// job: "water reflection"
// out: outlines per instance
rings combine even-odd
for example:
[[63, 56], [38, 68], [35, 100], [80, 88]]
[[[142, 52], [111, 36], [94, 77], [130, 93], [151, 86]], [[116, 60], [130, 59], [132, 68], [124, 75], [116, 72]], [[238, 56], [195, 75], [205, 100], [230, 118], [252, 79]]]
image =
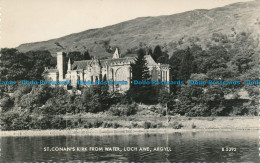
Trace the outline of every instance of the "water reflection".
[[[181, 133], [159, 134], [122, 135], [94, 136], [82, 136], [34, 137], [4, 137], [0, 138], [1, 146], [1, 154], [0, 163], [14, 161], [18, 162], [49, 161], [98, 161], [143, 161], [153, 161], [178, 161], [193, 162], [197, 161], [216, 162], [234, 162], [247, 161], [258, 162], [258, 131], [234, 131], [226, 132], [187, 132]], [[170, 147], [172, 151], [113, 151], [115, 152], [107, 151], [44, 151], [44, 147], [120, 147], [121, 150], [125, 147], [150, 147], [151, 150], [155, 147]], [[222, 147], [233, 147], [238, 150], [235, 152], [222, 152]]]

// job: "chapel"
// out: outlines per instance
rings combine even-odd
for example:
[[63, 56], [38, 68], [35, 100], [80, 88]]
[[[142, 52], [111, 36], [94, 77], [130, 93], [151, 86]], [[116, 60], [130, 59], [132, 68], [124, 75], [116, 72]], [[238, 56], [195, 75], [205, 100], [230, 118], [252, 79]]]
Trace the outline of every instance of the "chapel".
[[[130, 64], [135, 62], [136, 57], [121, 57], [120, 52], [116, 49], [111, 59], [102, 59], [102, 60], [95, 58], [88, 60], [75, 61], [72, 64], [70, 58], [68, 61], [66, 66], [65, 64], [66, 54], [63, 52], [57, 52], [57, 64], [56, 68], [52, 69], [46, 68], [44, 72], [44, 76], [50, 80], [59, 81], [67, 81], [65, 80], [71, 81], [71, 86], [78, 89], [78, 80], [83, 81], [91, 81], [95, 82], [96, 80], [103, 81], [127, 81], [128, 85], [111, 85], [109, 88], [110, 91], [117, 92], [123, 92], [127, 91], [130, 87], [130, 83], [132, 78], [131, 66]], [[152, 80], [163, 81], [170, 81], [170, 69], [168, 64], [164, 64], [156, 63], [151, 56], [147, 54], [145, 57], [152, 79]]]

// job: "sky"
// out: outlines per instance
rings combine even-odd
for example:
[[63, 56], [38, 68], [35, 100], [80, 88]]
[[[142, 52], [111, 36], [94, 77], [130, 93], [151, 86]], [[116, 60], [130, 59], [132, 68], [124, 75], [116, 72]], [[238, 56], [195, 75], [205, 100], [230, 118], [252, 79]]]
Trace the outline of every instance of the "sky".
[[32, 42], [44, 41], [83, 31], [89, 29], [98, 28], [114, 24], [139, 17], [150, 16], [170, 15], [196, 9], [209, 9], [224, 6], [233, 3], [247, 1], [249, 0], [0, 0], [0, 14], [1, 19], [0, 26], [0, 48], [8, 47], [9, 48], [16, 47], [21, 44]]

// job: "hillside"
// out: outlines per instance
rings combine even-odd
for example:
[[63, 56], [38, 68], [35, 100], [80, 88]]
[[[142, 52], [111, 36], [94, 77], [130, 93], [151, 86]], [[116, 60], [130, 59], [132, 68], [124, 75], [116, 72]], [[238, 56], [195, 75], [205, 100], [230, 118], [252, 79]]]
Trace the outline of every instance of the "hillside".
[[149, 46], [153, 47], [157, 45], [161, 45], [171, 53], [176, 48], [189, 44], [192, 42], [198, 43], [204, 46], [213, 33], [220, 33], [229, 34], [245, 31], [253, 33], [254, 37], [260, 37], [260, 1], [249, 1], [251, 2], [237, 3], [218, 8], [207, 10], [195, 10], [177, 14], [164, 16], [152, 17], [142, 17], [120, 23], [102, 28], [96, 29], [92, 29], [55, 39], [49, 40], [48, 41], [23, 44], [16, 48], [22, 52], [34, 50], [48, 50], [54, 53], [62, 49], [55, 44], [57, 42], [65, 48], [65, 51], [80, 51], [89, 50], [91, 55], [102, 56], [112, 56], [108, 52], [111, 47], [119, 47], [122, 53], [131, 52], [141, 46]]

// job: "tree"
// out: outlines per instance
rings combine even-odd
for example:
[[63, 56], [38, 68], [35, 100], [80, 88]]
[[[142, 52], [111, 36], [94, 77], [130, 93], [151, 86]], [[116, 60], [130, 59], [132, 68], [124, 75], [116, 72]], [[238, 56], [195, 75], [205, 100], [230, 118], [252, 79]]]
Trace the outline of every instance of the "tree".
[[179, 71], [180, 80], [184, 80], [185, 81], [189, 79], [191, 74], [192, 74], [194, 66], [193, 68], [193, 61], [194, 59], [189, 47], [185, 50], [185, 54], [182, 58], [180, 66], [180, 73]]
[[85, 53], [84, 51], [83, 58], [85, 60], [90, 60], [91, 58], [91, 57], [88, 51], [86, 51]]
[[11, 80], [15, 81], [19, 80], [26, 79], [25, 76], [26, 77], [28, 73], [27, 70], [28, 63], [26, 62], [30, 59], [27, 56], [15, 49], [11, 49], [3, 48], [5, 49], [1, 49], [1, 80]]
[[208, 71], [219, 68], [227, 68], [227, 63], [229, 60], [229, 56], [227, 55], [227, 51], [224, 47], [220, 46], [213, 46], [211, 47], [210, 47], [208, 51], [207, 50], [208, 55], [205, 59], [203, 63], [202, 64], [203, 69]]
[[82, 96], [82, 102], [86, 112], [90, 112], [95, 113], [100, 111], [104, 111], [109, 108], [112, 103], [111, 104], [111, 99], [108, 90], [108, 86], [106, 85], [95, 85], [88, 87], [84, 88]]
[[55, 58], [51, 56], [50, 52], [48, 51], [31, 51], [24, 53], [22, 53], [15, 49], [9, 49], [5, 48], [0, 50], [2, 55], [1, 58], [2, 63], [1, 66], [1, 80], [11, 80], [15, 81], [24, 80], [38, 80], [43, 79], [42, 74], [44, 70], [45, 67], [53, 67], [56, 65]]
[[147, 47], [147, 54], [149, 55], [153, 55], [153, 53], [151, 47]]
[[133, 80], [144, 81], [149, 81], [151, 80], [151, 76], [149, 72], [149, 70], [146, 64], [147, 64], [145, 57], [145, 50], [143, 49], [139, 49], [138, 54], [138, 56], [134, 64], [131, 64], [132, 72], [132, 78]]
[[162, 105], [166, 105], [170, 100], [170, 94], [168, 90], [164, 88], [163, 88], [159, 90], [159, 95], [158, 100]]
[[154, 49], [154, 51], [152, 55], [152, 59], [153, 58], [156, 63], [158, 59], [159, 58], [163, 56], [163, 53], [160, 46], [158, 44]]
[[27, 78], [31, 80], [38, 80], [43, 79], [43, 78], [42, 74], [46, 66], [47, 67], [55, 67], [56, 65], [56, 58], [52, 57], [50, 52], [48, 51], [28, 51], [30, 52], [26, 52], [25, 55], [28, 56], [28, 59], [26, 64], [27, 70], [28, 71]]
[[163, 52], [162, 55], [163, 56], [161, 56], [157, 59], [157, 63], [167, 64], [169, 60], [169, 56], [167, 52]]
[[67, 56], [66, 61], [70, 58], [72, 63], [75, 61], [79, 61], [84, 59], [84, 55], [80, 54], [82, 53], [78, 51], [71, 51], [73, 52], [69, 52]]
[[212, 70], [211, 70], [207, 72], [207, 75], [210, 79], [215, 80], [225, 80], [230, 79], [232, 80], [235, 75], [235, 72], [231, 70], [228, 68], [217, 68]]
[[253, 66], [255, 64], [252, 64], [255, 59], [253, 58], [257, 58], [255, 56], [255, 51], [251, 49], [246, 49], [248, 50], [243, 50], [237, 51], [235, 57], [234, 55], [233, 60], [235, 64], [238, 68], [238, 70], [240, 73], [244, 73], [245, 72]]
[[170, 63], [172, 71], [171, 70], [172, 75], [175, 80], [180, 80], [187, 81], [192, 73], [194, 72], [195, 66], [193, 60], [194, 62], [194, 58], [192, 53], [189, 47], [183, 50], [179, 50], [175, 51], [170, 59], [169, 63]]
[[0, 103], [0, 107], [2, 107], [2, 110], [0, 110], [2, 113], [7, 111], [12, 108], [14, 103], [11, 99], [10, 97], [6, 96], [7, 97], [1, 98]]
[[138, 54], [138, 56], [135, 62], [136, 63], [131, 64], [132, 72], [132, 81], [131, 86], [128, 92], [128, 96], [132, 99], [137, 102], [149, 103], [154, 102], [154, 97], [150, 95], [153, 94], [156, 92], [156, 89], [151, 86], [153, 85], [147, 85], [143, 84], [139, 85], [135, 85], [134, 82], [136, 80], [139, 82], [151, 81], [151, 77], [147, 64], [145, 57], [145, 50], [143, 49], [139, 49]]

